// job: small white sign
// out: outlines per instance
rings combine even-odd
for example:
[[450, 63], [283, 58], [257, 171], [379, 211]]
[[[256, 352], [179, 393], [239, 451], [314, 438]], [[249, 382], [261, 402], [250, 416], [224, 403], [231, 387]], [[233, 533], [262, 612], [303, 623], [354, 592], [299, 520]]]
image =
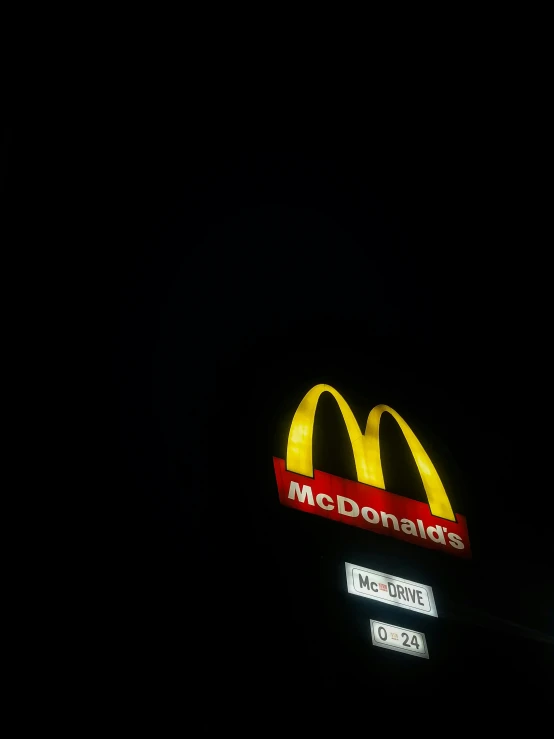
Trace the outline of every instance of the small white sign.
[[438, 617], [433, 594], [432, 587], [414, 582], [398, 577], [354, 565], [350, 563], [345, 563], [348, 592], [363, 597], [372, 599], [434, 617]]
[[429, 659], [429, 655], [427, 647], [424, 633], [415, 631], [401, 627], [388, 624], [378, 621], [370, 620], [372, 642], [374, 646], [410, 654], [414, 656]]

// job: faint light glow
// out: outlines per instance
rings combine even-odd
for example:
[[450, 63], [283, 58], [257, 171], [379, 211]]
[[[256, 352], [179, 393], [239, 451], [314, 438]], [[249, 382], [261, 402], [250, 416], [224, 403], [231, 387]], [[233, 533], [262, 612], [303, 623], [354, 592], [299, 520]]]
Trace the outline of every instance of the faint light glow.
[[287, 469], [308, 477], [313, 477], [313, 433], [315, 414], [320, 396], [324, 392], [329, 392], [336, 400], [345, 422], [353, 450], [358, 481], [376, 487], [385, 489], [379, 442], [379, 427], [382, 414], [386, 412], [393, 416], [402, 431], [414, 458], [422, 480], [432, 514], [448, 520], [455, 521], [455, 516], [444, 487], [436, 470], [425, 450], [409, 426], [396, 411], [386, 405], [378, 405], [370, 412], [366, 426], [365, 434], [363, 434], [349, 406], [342, 396], [331, 385], [317, 384], [306, 394], [300, 403], [292, 421], [288, 439], [286, 463]]
[[419, 457], [417, 461], [418, 469], [419, 467], [421, 473], [423, 474], [423, 473], [427, 475], [431, 474], [431, 472], [429, 468], [424, 461], [420, 458]]

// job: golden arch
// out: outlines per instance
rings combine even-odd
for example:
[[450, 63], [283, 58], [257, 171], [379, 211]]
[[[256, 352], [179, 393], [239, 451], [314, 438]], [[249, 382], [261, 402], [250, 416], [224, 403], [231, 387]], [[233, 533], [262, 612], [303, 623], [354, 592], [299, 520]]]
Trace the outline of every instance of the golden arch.
[[288, 470], [313, 478], [312, 444], [315, 414], [319, 398], [323, 392], [329, 392], [335, 398], [342, 413], [353, 449], [358, 481], [380, 488], [385, 489], [380, 453], [379, 436], [379, 427], [382, 414], [386, 411], [393, 416], [402, 431], [412, 453], [422, 479], [432, 514], [455, 522], [455, 516], [443, 485], [437, 472], [425, 450], [408, 425], [396, 411], [386, 405], [378, 405], [370, 412], [364, 435], [362, 432], [349, 406], [341, 395], [333, 387], [323, 384], [317, 384], [303, 398], [294, 416], [288, 438], [286, 465]]

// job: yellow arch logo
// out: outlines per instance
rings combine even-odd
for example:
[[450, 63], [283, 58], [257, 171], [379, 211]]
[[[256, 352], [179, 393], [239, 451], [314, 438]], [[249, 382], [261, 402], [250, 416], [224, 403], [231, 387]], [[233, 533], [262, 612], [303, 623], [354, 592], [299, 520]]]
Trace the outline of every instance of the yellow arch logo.
[[440, 478], [428, 455], [419, 441], [408, 425], [396, 411], [386, 405], [378, 405], [370, 412], [366, 426], [365, 434], [363, 434], [349, 406], [341, 395], [333, 387], [323, 384], [318, 384], [307, 393], [301, 402], [294, 416], [288, 438], [286, 464], [287, 470], [313, 478], [312, 448], [314, 420], [318, 402], [322, 393], [329, 392], [335, 398], [342, 413], [353, 449], [358, 481], [376, 487], [385, 489], [380, 453], [379, 436], [380, 419], [384, 412], [390, 413], [397, 422], [402, 431], [412, 453], [423, 482], [431, 512], [435, 516], [454, 521], [455, 516]]

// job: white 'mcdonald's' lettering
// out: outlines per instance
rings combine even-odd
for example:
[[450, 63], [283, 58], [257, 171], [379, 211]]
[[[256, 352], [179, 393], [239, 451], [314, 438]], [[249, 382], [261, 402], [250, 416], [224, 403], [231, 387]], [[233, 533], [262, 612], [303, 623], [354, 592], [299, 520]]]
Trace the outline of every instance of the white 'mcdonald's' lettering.
[[304, 503], [307, 496], [309, 505], [314, 506], [313, 493], [311, 487], [307, 485], [303, 485], [301, 491], [298, 483], [294, 481], [291, 481], [288, 496], [288, 498], [294, 500], [295, 496], [296, 496], [300, 503]]
[[[338, 510], [339, 514], [344, 515], [350, 517], [355, 517], [359, 516], [360, 510], [358, 504], [353, 500], [339, 495], [337, 498]], [[350, 507], [349, 509], [345, 507], [345, 503]]]
[[[334, 508], [333, 501], [331, 497], [326, 494], [322, 493], [316, 496], [316, 502], [318, 506], [325, 510], [333, 510]], [[330, 502], [327, 504], [324, 503], [324, 499]]]
[[281, 504], [289, 507], [379, 534], [400, 539], [428, 548], [439, 550], [460, 557], [470, 557], [471, 553], [465, 520], [460, 514], [454, 522], [431, 515], [426, 504], [356, 482], [345, 480], [329, 474], [317, 472], [314, 478], [306, 478], [286, 471], [283, 460], [274, 458]]
[[464, 544], [462, 541], [460, 536], [454, 533], [449, 533], [448, 536], [449, 541], [450, 545], [456, 549], [464, 549]]
[[[361, 517], [370, 524], [388, 529], [390, 524], [395, 531], [400, 531], [416, 538], [428, 538], [435, 543], [445, 547], [449, 545], [456, 550], [462, 550], [465, 546], [460, 536], [454, 533], [448, 533], [448, 527], [440, 525], [424, 527], [423, 522], [417, 518], [417, 527], [415, 522], [407, 518], [402, 518], [400, 523], [395, 515], [366, 506], [361, 508], [355, 500], [341, 495], [336, 495], [336, 506], [333, 497], [325, 493], [320, 493], [315, 496], [315, 504], [312, 487], [305, 484], [301, 486], [295, 481], [291, 481], [288, 494], [288, 499], [297, 500], [301, 503], [312, 506], [316, 505], [326, 511], [332, 511], [336, 509], [339, 515], [351, 519]], [[448, 539], [448, 544], [445, 538], [445, 533]]]

